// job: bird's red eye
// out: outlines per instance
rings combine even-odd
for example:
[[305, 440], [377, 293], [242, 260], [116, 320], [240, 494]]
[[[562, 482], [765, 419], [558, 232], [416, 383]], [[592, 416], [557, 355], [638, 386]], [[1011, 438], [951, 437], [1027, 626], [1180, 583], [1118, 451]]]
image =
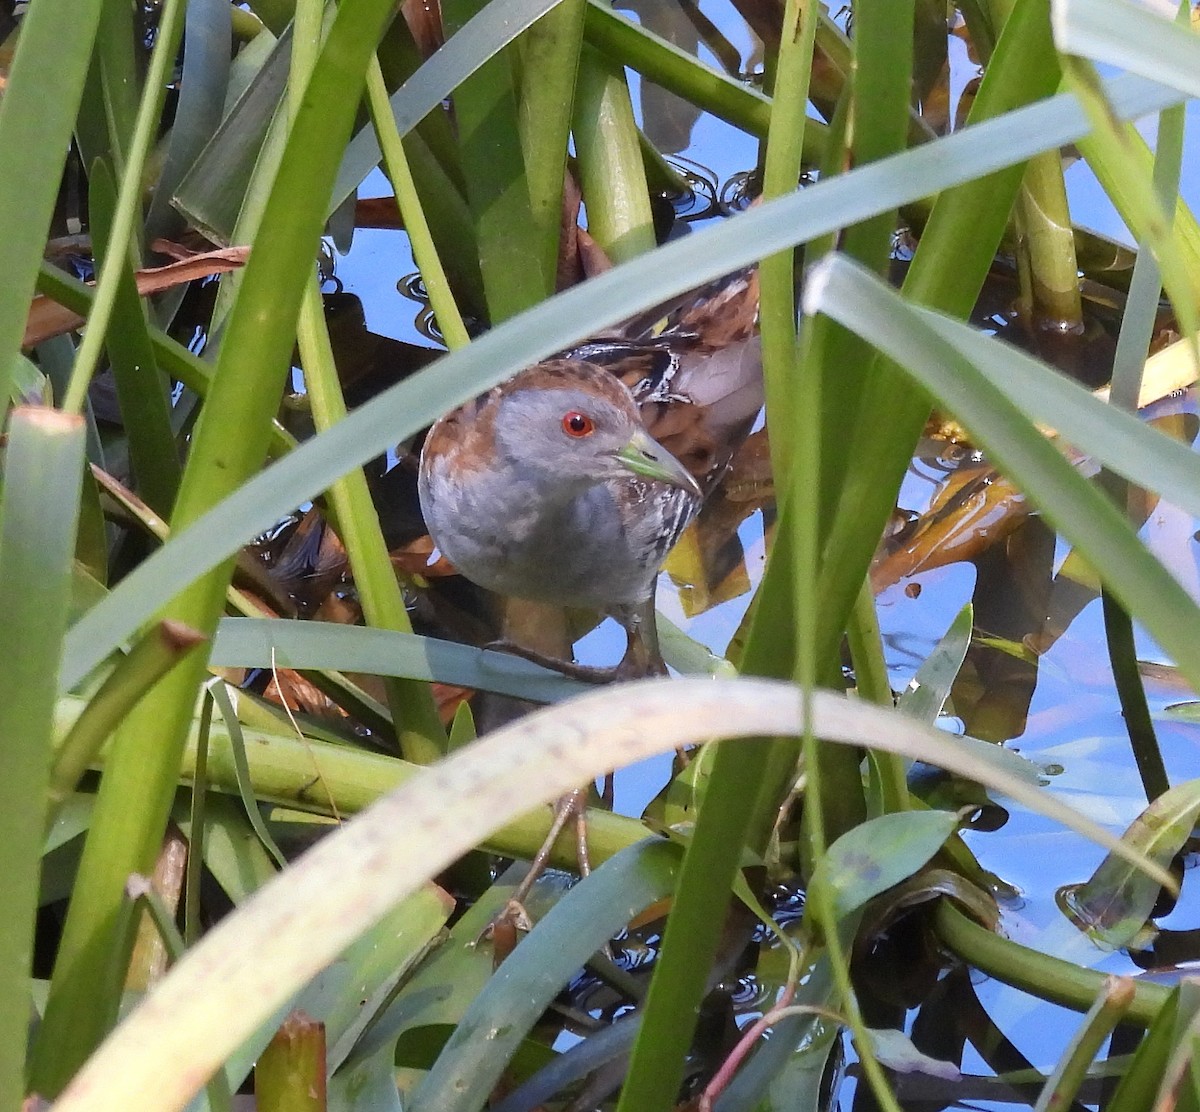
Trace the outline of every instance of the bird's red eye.
[[567, 435], [574, 438], [581, 438], [591, 435], [594, 431], [595, 426], [591, 418], [578, 411], [570, 411], [563, 416], [562, 423], [562, 428]]

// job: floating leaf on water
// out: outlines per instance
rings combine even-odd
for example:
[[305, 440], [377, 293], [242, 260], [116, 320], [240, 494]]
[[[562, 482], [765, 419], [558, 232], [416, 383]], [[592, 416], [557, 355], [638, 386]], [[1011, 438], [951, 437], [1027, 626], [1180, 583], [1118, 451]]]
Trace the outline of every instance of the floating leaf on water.
[[[1142, 872], [1109, 854], [1086, 883], [1060, 888], [1057, 898], [1060, 910], [1100, 945], [1112, 948], [1127, 946], [1138, 948], [1147, 945], [1146, 927], [1161, 887]], [[1125, 833], [1123, 840], [1163, 866], [1169, 865], [1191, 835], [1200, 814], [1200, 780], [1192, 780], [1168, 790], [1143, 811]]]

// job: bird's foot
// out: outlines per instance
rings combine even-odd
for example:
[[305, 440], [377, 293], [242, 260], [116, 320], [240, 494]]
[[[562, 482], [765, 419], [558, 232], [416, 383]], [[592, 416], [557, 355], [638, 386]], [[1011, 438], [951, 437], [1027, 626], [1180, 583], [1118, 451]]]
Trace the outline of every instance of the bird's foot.
[[476, 941], [490, 938], [497, 941], [502, 937], [508, 939], [507, 948], [515, 944], [515, 934], [518, 930], [527, 933], [533, 926], [524, 904], [534, 885], [544, 872], [556, 842], [569, 821], [575, 825], [576, 857], [581, 878], [589, 875], [591, 869], [587, 838], [586, 809], [586, 789], [579, 788], [556, 800], [551, 826], [528, 871], [514, 890], [504, 908], [484, 929]]
[[620, 667], [597, 667], [580, 664], [536, 651], [513, 641], [502, 639], [484, 645], [485, 650], [505, 652], [525, 659], [545, 668], [581, 682], [598, 685], [609, 683], [617, 679], [628, 678], [621, 674]]

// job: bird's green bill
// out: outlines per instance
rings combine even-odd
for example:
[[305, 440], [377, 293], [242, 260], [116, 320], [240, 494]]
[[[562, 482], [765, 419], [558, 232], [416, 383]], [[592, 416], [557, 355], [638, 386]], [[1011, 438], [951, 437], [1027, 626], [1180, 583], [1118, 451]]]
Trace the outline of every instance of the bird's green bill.
[[699, 496], [701, 492], [695, 479], [680, 463], [644, 430], [640, 430], [632, 436], [627, 444], [616, 453], [616, 457], [627, 470], [639, 476], [659, 481], [682, 489]]

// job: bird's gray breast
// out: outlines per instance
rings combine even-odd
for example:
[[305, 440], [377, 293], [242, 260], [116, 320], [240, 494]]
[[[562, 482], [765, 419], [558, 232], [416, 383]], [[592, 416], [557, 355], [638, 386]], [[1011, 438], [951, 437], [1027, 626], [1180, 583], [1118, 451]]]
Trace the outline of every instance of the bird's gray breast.
[[648, 598], [662, 561], [695, 511], [697, 500], [683, 491], [630, 478], [592, 484], [564, 497], [558, 484], [547, 490], [535, 489], [537, 484], [486, 484], [486, 500], [480, 498], [481, 483], [458, 484], [435, 466], [421, 476], [420, 493], [427, 524], [440, 550], [463, 574], [480, 585], [497, 592], [571, 606], [606, 609], [633, 604]]

